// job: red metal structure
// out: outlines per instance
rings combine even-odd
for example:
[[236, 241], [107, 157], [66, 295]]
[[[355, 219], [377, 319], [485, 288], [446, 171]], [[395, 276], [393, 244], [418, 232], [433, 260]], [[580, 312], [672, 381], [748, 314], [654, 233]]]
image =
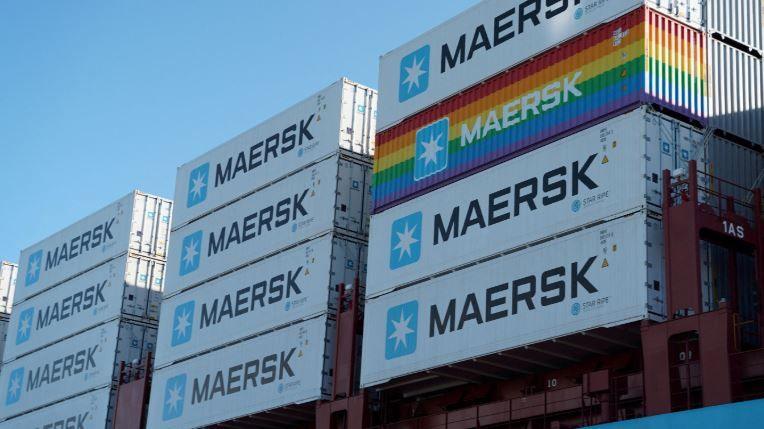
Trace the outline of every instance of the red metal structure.
[[148, 353], [146, 360], [135, 364], [120, 363], [119, 384], [116, 391], [116, 400], [114, 422], [114, 429], [139, 429], [144, 427], [147, 415], [149, 395], [151, 386], [151, 377], [153, 369], [153, 358], [152, 353]]

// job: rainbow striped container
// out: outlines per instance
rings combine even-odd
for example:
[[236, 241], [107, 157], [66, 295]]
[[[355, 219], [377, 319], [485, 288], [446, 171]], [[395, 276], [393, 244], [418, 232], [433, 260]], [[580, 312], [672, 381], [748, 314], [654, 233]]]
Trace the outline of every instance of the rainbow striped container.
[[486, 80], [378, 134], [372, 188], [374, 214], [381, 211], [592, 125], [641, 104], [652, 104], [704, 125], [706, 116], [706, 85], [705, 40], [702, 33], [647, 8], [640, 8]]

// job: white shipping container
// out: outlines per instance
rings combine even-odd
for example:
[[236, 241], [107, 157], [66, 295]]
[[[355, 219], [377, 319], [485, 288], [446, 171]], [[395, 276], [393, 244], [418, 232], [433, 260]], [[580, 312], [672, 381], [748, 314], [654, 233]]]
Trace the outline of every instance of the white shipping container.
[[409, 116], [487, 78], [557, 45], [574, 36], [643, 4], [643, 0], [584, 0], [577, 4], [571, 1], [537, 2], [526, 2], [519, 0], [486, 0], [388, 53], [380, 57], [379, 87], [380, 91], [378, 129], [382, 131]]
[[295, 325], [158, 370], [154, 373], [149, 406], [147, 429], [195, 428], [291, 404], [297, 404], [326, 398], [331, 389], [333, 356], [333, 327], [323, 316]]
[[10, 329], [12, 341], [2, 359], [6, 362], [125, 314], [156, 323], [158, 319], [164, 273], [164, 264], [153, 259], [123, 255], [28, 299], [18, 305], [11, 318]]
[[[718, 33], [737, 42], [760, 51], [764, 48], [762, 36], [762, 19], [764, 12], [762, 8], [762, 0], [681, 0], [686, 2], [697, 3], [706, 2], [707, 30], [709, 34]], [[667, 4], [672, 0], [651, 0]]]
[[192, 220], [231, 201], [248, 194], [306, 165], [324, 158], [343, 149], [367, 156], [373, 155], [376, 114], [376, 91], [343, 78], [325, 89], [199, 157], [179, 167], [176, 182], [175, 198], [179, 205], [175, 212], [173, 229], [177, 229]]
[[442, 272], [492, 256], [591, 223], [641, 209], [649, 205], [656, 211], [660, 211], [662, 170], [686, 167], [689, 160], [703, 160], [703, 134], [685, 124], [640, 108], [575, 134], [373, 216], [371, 222], [369, 272], [366, 296], [372, 297]]
[[582, 331], [651, 318], [649, 306], [663, 308], [662, 268], [662, 235], [659, 222], [639, 213], [619, 219], [426, 281], [422, 284], [397, 291], [366, 301], [361, 374], [361, 385], [365, 387], [385, 382], [393, 378]]
[[22, 250], [18, 284], [15, 300], [18, 303], [44, 290], [130, 250], [157, 257], [165, 257], [167, 249], [172, 207], [171, 201], [137, 191], [133, 191], [128, 195], [36, 244]]
[[11, 312], [14, 295], [15, 286], [17, 279], [18, 266], [12, 262], [0, 261], [0, 313], [9, 313]]
[[368, 231], [369, 189], [371, 166], [338, 156], [333, 157], [302, 170], [279, 182], [172, 232], [173, 245], [170, 251], [165, 294], [170, 295], [280, 250], [317, 236], [334, 228], [349, 233], [361, 235]]
[[329, 234], [267, 258], [241, 269], [164, 300], [162, 307], [165, 315], [160, 321], [155, 367], [161, 368], [174, 361], [291, 323], [313, 317], [336, 308], [337, 284], [342, 283], [352, 285], [356, 277], [364, 278], [366, 245]]
[[0, 429], [20, 429], [24, 428], [49, 429], [108, 429], [113, 414], [110, 409], [110, 402], [113, 397], [113, 390], [109, 388], [102, 388], [22, 415], [0, 423]]
[[153, 351], [156, 343], [156, 329], [116, 320], [91, 329], [80, 334], [5, 364], [0, 379], [0, 384], [4, 389], [0, 395], [0, 419], [12, 417], [33, 409], [62, 400], [86, 391], [108, 386], [114, 381], [118, 374], [120, 362], [140, 361], [146, 357], [147, 353]]

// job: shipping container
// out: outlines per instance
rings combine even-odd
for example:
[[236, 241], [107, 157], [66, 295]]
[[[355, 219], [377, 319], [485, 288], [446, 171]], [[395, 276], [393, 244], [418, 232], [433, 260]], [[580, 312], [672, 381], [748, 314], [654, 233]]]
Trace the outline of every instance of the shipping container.
[[173, 229], [177, 229], [208, 212], [250, 193], [309, 164], [327, 157], [341, 149], [367, 157], [373, 156], [376, 115], [376, 91], [343, 78], [325, 89], [199, 157], [179, 167], [176, 182], [175, 198], [179, 205], [175, 212]]
[[341, 283], [352, 285], [355, 279], [365, 280], [366, 244], [328, 234], [252, 264], [164, 300], [162, 306], [165, 315], [160, 321], [155, 367], [161, 368], [174, 361], [237, 341], [288, 324], [336, 311], [337, 285]]
[[8, 361], [123, 315], [128, 315], [140, 320], [156, 324], [159, 318], [165, 264], [154, 259], [123, 255], [28, 299], [18, 305], [11, 318], [10, 329], [12, 340], [2, 360]]
[[759, 145], [764, 145], [764, 68], [761, 57], [754, 56], [735, 47], [713, 38], [709, 38], [708, 47], [709, 117], [709, 126]]
[[170, 250], [165, 291], [169, 295], [195, 285], [283, 249], [316, 237], [333, 229], [361, 237], [368, 233], [368, 226], [370, 165], [340, 156], [335, 156], [297, 172], [287, 178], [172, 232], [173, 245]]
[[428, 280], [424, 283], [366, 300], [361, 375], [361, 386], [371, 386], [401, 376], [582, 331], [650, 319], [662, 320], [664, 294], [662, 263], [662, 231], [659, 221], [646, 217], [644, 213], [636, 213], [559, 238]]
[[714, 427], [741, 428], [751, 428], [760, 427], [764, 417], [764, 399], [754, 399], [741, 402], [711, 406], [705, 406], [699, 409], [688, 410], [626, 420], [602, 425], [588, 426], [597, 429], [645, 429], [706, 428]]
[[172, 205], [171, 201], [137, 191], [133, 191], [110, 205], [33, 245], [21, 251], [18, 287], [15, 293], [15, 301], [19, 303], [44, 290], [127, 252], [128, 250], [148, 256], [162, 258], [166, 256], [171, 218]]
[[[689, 160], [697, 160], [704, 164], [704, 134], [685, 124], [642, 107], [442, 188], [372, 216], [371, 223], [369, 269], [366, 296], [373, 297], [397, 287], [537, 241], [595, 222], [646, 207], [660, 212], [662, 171], [686, 167]], [[758, 171], [749, 173], [755, 177]]]
[[403, 201], [478, 171], [603, 120], [609, 116], [645, 103], [664, 106], [700, 122], [706, 116], [705, 37], [699, 32], [647, 9], [642, 8], [598, 27], [506, 72], [462, 92], [378, 134], [373, 181], [373, 213], [377, 213]]
[[[762, 36], [762, 17], [764, 13], [762, 9], [762, 0], [684, 0], [693, 3], [705, 3], [707, 22], [705, 28], [709, 34], [717, 34], [726, 39], [732, 39], [735, 43], [752, 48], [761, 52], [764, 47]], [[670, 0], [650, 0], [656, 2], [670, 3]], [[702, 6], [695, 6], [696, 9]]]
[[157, 370], [153, 375], [147, 429], [195, 428], [283, 406], [325, 399], [331, 390], [333, 357], [333, 339], [334, 325], [325, 317], [319, 317]]
[[18, 268], [16, 264], [4, 261], [0, 261], [0, 313], [10, 313], [14, 297], [14, 293], [17, 276]]
[[108, 387], [96, 390], [19, 416], [0, 423], [0, 429], [21, 429], [25, 428], [46, 429], [110, 429], [113, 416], [113, 408], [114, 390]]
[[0, 386], [5, 387], [0, 396], [0, 419], [4, 419], [95, 389], [108, 386], [118, 379], [120, 362], [140, 361], [146, 358], [148, 353], [153, 352], [156, 342], [156, 328], [116, 320], [93, 328], [80, 334], [10, 362], [5, 363], [0, 378]]

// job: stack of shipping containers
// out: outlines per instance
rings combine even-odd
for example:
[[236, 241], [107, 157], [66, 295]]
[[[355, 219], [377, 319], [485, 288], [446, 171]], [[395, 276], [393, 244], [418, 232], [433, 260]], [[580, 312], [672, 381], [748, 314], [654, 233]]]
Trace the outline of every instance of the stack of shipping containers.
[[[403, 375], [422, 374], [432, 378], [436, 369], [579, 332], [649, 320], [661, 321], [666, 319], [661, 220], [661, 179], [664, 168], [681, 175], [692, 159], [702, 168], [748, 187], [758, 186], [764, 163], [754, 145], [762, 143], [761, 10], [759, 2], [692, 1], [678, 2], [638, 1], [535, 2], [487, 0], [380, 58], [380, 106], [372, 191], [372, 211], [361, 374], [361, 386], [385, 389]], [[746, 3], [745, 10], [736, 10], [729, 3]]]
[[[7, 339], [8, 324], [9, 324], [15, 286], [18, 268], [16, 264], [4, 261], [0, 261], [0, 357], [2, 357]], [[0, 359], [0, 371], [2, 368], [2, 359]]]
[[344, 79], [179, 168], [176, 183], [177, 203], [165, 293], [148, 418], [149, 428], [184, 428], [204, 426], [281, 407], [324, 399], [331, 390], [334, 346], [334, 324], [338, 283], [352, 284], [356, 278], [365, 279], [371, 171], [374, 143], [376, 92]]
[[104, 208], [22, 251], [18, 278], [0, 382], [4, 389], [1, 396], [2, 428], [41, 427], [66, 427], [105, 428], [113, 420], [117, 385], [120, 379], [122, 363], [136, 364], [146, 360], [155, 347], [172, 208], [172, 201], [135, 191]]

